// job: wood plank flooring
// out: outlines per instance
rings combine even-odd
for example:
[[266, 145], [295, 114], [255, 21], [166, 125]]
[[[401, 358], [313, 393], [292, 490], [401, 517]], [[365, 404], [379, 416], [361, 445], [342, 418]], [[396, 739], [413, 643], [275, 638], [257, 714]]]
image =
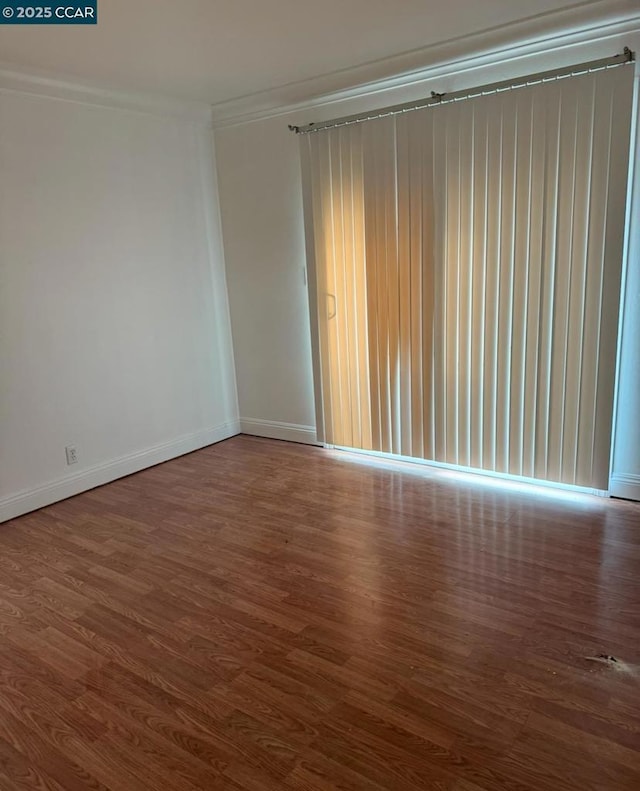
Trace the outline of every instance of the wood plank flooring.
[[[322, 449], [241, 436], [0, 526], [0, 790], [218, 791], [436, 790], [443, 791], [638, 791], [640, 787], [640, 505], [620, 501], [547, 498], [353, 463]], [[602, 654], [615, 656], [617, 662], [589, 660]]]

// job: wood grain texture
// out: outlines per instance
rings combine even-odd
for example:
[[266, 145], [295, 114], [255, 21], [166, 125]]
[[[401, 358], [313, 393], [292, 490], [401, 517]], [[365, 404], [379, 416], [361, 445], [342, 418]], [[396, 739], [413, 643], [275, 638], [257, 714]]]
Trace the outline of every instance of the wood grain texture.
[[[261, 791], [398, 790], [481, 791], [631, 791], [640, 788], [640, 505], [618, 501], [545, 497], [352, 462], [322, 449], [240, 436], [0, 526], [0, 788], [57, 791]], [[617, 663], [588, 660], [600, 654], [614, 655]]]

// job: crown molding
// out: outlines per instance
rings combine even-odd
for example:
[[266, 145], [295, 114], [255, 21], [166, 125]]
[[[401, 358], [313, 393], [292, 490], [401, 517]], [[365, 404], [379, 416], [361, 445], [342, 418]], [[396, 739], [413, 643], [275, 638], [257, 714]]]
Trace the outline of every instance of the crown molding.
[[212, 112], [211, 105], [201, 102], [184, 101], [148, 94], [114, 90], [94, 84], [33, 69], [28, 69], [12, 64], [0, 62], [0, 93], [18, 93], [53, 99], [162, 117], [169, 117], [211, 126], [212, 122]]
[[23, 94], [194, 122], [210, 127], [226, 127], [290, 113], [309, 111], [326, 105], [371, 97], [398, 88], [420, 85], [436, 78], [537, 55], [552, 49], [557, 50], [640, 30], [640, 11], [636, 0], [594, 0], [579, 3], [566, 9], [533, 16], [523, 20], [321, 76], [288, 84], [212, 105], [205, 102], [190, 101], [150, 94], [117, 90], [73, 77], [28, 68], [0, 61], [0, 92]]
[[212, 108], [213, 124], [215, 128], [237, 125], [275, 116], [310, 110], [327, 105], [372, 96], [397, 88], [423, 83], [443, 75], [462, 72], [541, 54], [552, 49], [568, 48], [598, 40], [604, 40], [640, 29], [640, 12], [636, 0], [596, 0], [596, 2], [582, 3], [567, 9], [545, 13], [517, 22], [439, 43], [391, 57], [307, 80], [290, 83], [273, 89], [214, 104]]

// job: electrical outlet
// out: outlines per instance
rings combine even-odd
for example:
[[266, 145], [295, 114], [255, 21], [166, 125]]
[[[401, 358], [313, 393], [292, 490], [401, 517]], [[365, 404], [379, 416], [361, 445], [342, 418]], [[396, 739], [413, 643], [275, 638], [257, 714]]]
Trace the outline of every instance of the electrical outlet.
[[65, 450], [66, 452], [67, 465], [72, 465], [78, 463], [78, 452], [76, 446], [67, 446]]

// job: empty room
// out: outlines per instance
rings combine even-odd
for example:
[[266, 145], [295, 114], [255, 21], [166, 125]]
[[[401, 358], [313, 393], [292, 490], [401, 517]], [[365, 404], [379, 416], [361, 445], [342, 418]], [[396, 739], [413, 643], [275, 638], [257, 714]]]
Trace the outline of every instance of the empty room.
[[638, 791], [640, 787], [640, 32], [639, 0], [326, 0], [322, 3], [245, 0], [0, 0], [0, 791]]

